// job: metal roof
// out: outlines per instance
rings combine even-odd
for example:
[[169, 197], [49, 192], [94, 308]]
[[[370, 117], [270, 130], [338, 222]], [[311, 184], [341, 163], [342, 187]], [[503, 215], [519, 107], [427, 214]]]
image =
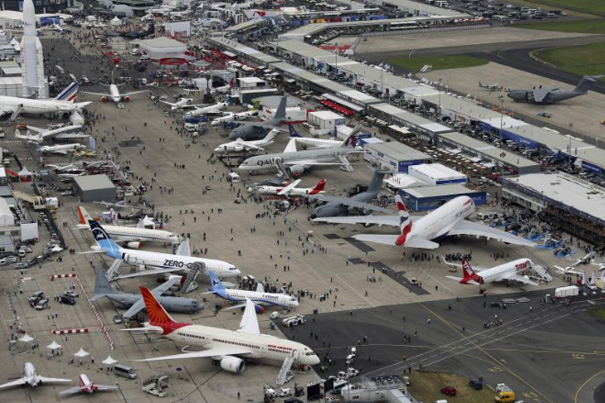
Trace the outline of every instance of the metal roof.
[[115, 188], [115, 186], [104, 173], [98, 175], [89, 175], [85, 176], [75, 177], [74, 180], [78, 187], [82, 191], [89, 191], [101, 189]]
[[415, 198], [425, 198], [445, 196], [450, 196], [465, 195], [471, 193], [476, 193], [476, 191], [468, 188], [461, 184], [450, 184], [448, 185], [441, 185], [420, 187], [408, 188], [404, 188], [400, 190], [404, 192]]
[[399, 142], [391, 141], [393, 142], [385, 142], [381, 143], [367, 144], [366, 148], [398, 161], [432, 160], [434, 157]]

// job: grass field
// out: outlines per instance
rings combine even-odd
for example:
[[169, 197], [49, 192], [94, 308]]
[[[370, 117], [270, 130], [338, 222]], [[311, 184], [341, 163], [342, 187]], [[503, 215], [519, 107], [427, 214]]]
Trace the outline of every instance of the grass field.
[[444, 56], [431, 56], [406, 58], [408, 57], [391, 58], [386, 60], [387, 63], [393, 66], [397, 66], [413, 72], [419, 72], [422, 67], [426, 65], [431, 65], [433, 70], [437, 70], [461, 68], [480, 66], [488, 63], [488, 61], [483, 59], [461, 55], [448, 55]]
[[594, 317], [602, 321], [605, 321], [605, 308], [596, 308], [594, 309], [589, 309], [587, 312]]
[[[589, 44], [569, 47], [555, 48], [533, 52], [533, 56], [545, 62], [553, 65], [562, 70], [581, 75], [592, 75], [605, 74], [605, 43]], [[604, 81], [602, 77], [600, 81]]]
[[[480, 403], [493, 402], [495, 394], [495, 392], [489, 388], [485, 387], [477, 392], [468, 385], [469, 380], [463, 377], [454, 374], [418, 371], [413, 371], [410, 377], [410, 382], [409, 391], [417, 401], [427, 402], [434, 402], [441, 399], [445, 399], [450, 403]], [[457, 395], [453, 397], [446, 396], [440, 392], [440, 389], [446, 386], [454, 386], [457, 390]]]
[[523, 24], [521, 23], [512, 25], [512, 27], [538, 30], [555, 31], [580, 33], [601, 34], [605, 34], [605, 19], [595, 19], [593, 20], [581, 20], [557, 21], [541, 23]]

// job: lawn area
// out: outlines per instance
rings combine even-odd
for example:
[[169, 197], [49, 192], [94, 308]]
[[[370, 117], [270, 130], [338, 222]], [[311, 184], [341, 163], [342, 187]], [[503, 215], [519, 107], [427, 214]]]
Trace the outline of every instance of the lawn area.
[[[605, 43], [595, 43], [593, 44], [581, 45], [577, 46], [556, 48], [549, 49], [533, 52], [534, 57], [553, 65], [562, 70], [581, 75], [596, 75], [605, 73]], [[602, 77], [600, 81], [604, 81]]]
[[[410, 382], [409, 391], [417, 401], [428, 402], [434, 402], [441, 399], [445, 399], [450, 403], [479, 403], [494, 402], [495, 391], [486, 386], [482, 390], [476, 391], [468, 385], [469, 379], [453, 374], [422, 371], [413, 371], [410, 377]], [[440, 392], [440, 389], [446, 386], [454, 386], [457, 390], [457, 395], [453, 397], [446, 396]]]
[[446, 55], [444, 56], [437, 56], [415, 57], [410, 58], [404, 57], [386, 59], [387, 63], [393, 66], [397, 66], [406, 69], [415, 73], [420, 71], [421, 68], [426, 65], [431, 65], [433, 70], [437, 70], [461, 68], [480, 66], [488, 63], [489, 61], [479, 58], [461, 55]]
[[523, 23], [511, 25], [515, 28], [521, 28], [539, 30], [553, 31], [596, 34], [605, 34], [605, 20], [601, 19], [595, 19], [593, 20], [581, 20], [559, 21], [541, 23], [523, 24]]
[[594, 317], [602, 321], [605, 321], [605, 308], [596, 308], [594, 309], [589, 309], [587, 312]]

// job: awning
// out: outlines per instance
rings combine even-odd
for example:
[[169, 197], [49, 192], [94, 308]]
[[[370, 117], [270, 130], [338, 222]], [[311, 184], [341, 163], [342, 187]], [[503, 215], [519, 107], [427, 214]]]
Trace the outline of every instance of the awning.
[[344, 100], [340, 98], [328, 93], [325, 93], [321, 95], [325, 98], [354, 111], [358, 113], [364, 111], [364, 108], [350, 102]]

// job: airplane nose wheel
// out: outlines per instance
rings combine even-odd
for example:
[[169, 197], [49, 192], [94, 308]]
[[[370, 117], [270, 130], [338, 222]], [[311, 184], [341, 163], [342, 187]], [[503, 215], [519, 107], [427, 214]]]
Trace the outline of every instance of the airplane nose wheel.
[[123, 103], [118, 103], [117, 106], [119, 109], [124, 109], [124, 107], [125, 107]]

